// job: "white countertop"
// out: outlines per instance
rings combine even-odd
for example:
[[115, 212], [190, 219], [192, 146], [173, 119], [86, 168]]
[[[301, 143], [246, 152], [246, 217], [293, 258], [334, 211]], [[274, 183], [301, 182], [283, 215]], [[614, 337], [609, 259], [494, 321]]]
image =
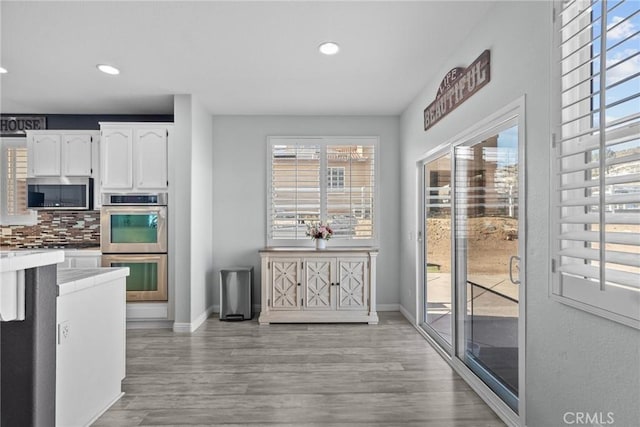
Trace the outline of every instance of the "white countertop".
[[49, 265], [54, 265], [64, 261], [64, 252], [60, 250], [54, 251], [24, 250], [19, 250], [15, 251], [0, 251], [0, 321], [20, 321], [25, 319], [26, 312], [25, 303], [25, 277], [24, 270]]
[[70, 268], [69, 269], [63, 268], [58, 269], [57, 282], [59, 289], [59, 296], [65, 295], [70, 293], [79, 291], [112, 281], [119, 278], [125, 277], [129, 275], [129, 267], [122, 268], [84, 268], [80, 269]]
[[11, 272], [47, 265], [60, 263], [64, 261], [64, 251], [60, 250], [18, 250], [14, 251], [4, 251], [0, 252], [0, 273]]

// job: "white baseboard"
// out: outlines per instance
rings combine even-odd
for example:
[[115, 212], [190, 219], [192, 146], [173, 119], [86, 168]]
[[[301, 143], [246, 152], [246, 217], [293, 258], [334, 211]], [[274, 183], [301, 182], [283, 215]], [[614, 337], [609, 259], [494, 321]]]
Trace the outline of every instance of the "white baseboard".
[[376, 306], [376, 310], [381, 312], [398, 311], [400, 310], [400, 304], [377, 304]]
[[126, 303], [126, 314], [127, 320], [143, 320], [147, 319], [162, 320], [168, 319], [168, 303], [154, 302], [148, 303], [142, 302]]
[[122, 392], [119, 394], [93, 417], [87, 424], [87, 426], [90, 426], [95, 422], [112, 406], [126, 394]]
[[417, 325], [417, 321], [405, 307], [401, 305], [399, 305], [399, 310], [404, 317], [413, 325]]
[[129, 329], [172, 329], [173, 321], [167, 320], [141, 320], [127, 319], [126, 328]]
[[185, 323], [173, 322], [173, 331], [179, 333], [192, 333], [196, 331], [207, 319], [215, 310], [215, 306], [212, 305], [206, 309], [203, 313], [190, 323]]

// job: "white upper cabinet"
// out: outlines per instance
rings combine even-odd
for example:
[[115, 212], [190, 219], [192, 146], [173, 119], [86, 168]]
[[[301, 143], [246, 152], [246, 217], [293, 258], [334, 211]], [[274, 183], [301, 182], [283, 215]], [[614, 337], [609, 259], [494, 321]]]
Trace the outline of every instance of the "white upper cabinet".
[[140, 189], [155, 189], [167, 187], [167, 133], [166, 128], [142, 128], [137, 130], [136, 135], [136, 173], [137, 187]]
[[77, 134], [73, 135], [63, 134], [62, 146], [63, 160], [62, 164], [63, 168], [63, 175], [68, 176], [92, 176], [92, 144], [93, 140], [92, 135], [86, 134]]
[[166, 190], [168, 185], [168, 130], [171, 124], [167, 123], [100, 123], [102, 136], [100, 148], [101, 166], [101, 192], [115, 190], [119, 192], [143, 192], [151, 190]]
[[132, 172], [133, 160], [133, 129], [129, 128], [108, 128], [104, 129], [101, 125], [101, 141], [100, 148], [101, 170], [101, 189], [117, 189], [133, 189], [133, 176]]
[[49, 130], [45, 131], [28, 131], [27, 135], [28, 153], [28, 177], [67, 176], [91, 177], [93, 173], [93, 144], [98, 140], [98, 133], [91, 131], [62, 131]]
[[61, 136], [54, 134], [34, 134], [28, 142], [30, 154], [28, 158], [29, 160], [29, 176], [60, 176], [61, 172]]

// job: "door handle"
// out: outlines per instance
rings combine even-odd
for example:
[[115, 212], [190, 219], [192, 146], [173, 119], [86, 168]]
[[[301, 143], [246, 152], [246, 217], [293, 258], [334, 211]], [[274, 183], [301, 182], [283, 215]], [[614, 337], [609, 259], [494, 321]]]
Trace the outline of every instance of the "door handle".
[[518, 274], [519, 272], [519, 262], [521, 258], [515, 255], [510, 257], [509, 264], [509, 275], [510, 281], [514, 284], [518, 285], [522, 282], [518, 279], [514, 280], [513, 274], [513, 270], [514, 260], [516, 260], [517, 264]]

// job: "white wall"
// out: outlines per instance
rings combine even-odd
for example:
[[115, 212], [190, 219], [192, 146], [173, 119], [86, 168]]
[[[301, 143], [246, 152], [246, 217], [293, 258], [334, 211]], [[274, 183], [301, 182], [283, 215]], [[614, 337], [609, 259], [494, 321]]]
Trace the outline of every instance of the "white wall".
[[176, 95], [174, 101], [174, 120], [175, 126], [169, 150], [170, 157], [169, 164], [170, 198], [169, 202], [170, 230], [170, 243], [169, 274], [174, 304], [175, 329], [182, 331], [189, 330], [198, 326], [208, 308], [213, 304], [212, 291], [213, 278], [212, 229], [211, 211], [213, 202], [211, 193], [213, 152], [212, 120], [210, 115], [193, 95]]
[[191, 156], [192, 150], [191, 95], [175, 95], [174, 100], [174, 128], [173, 135], [170, 139], [169, 151], [169, 179], [170, 193], [168, 214], [169, 218], [169, 298], [173, 301], [174, 311], [174, 319], [176, 323], [190, 323], [191, 317], [191, 208]]
[[[488, 17], [473, 30], [468, 40], [455, 51], [401, 117], [401, 205], [401, 305], [414, 316], [416, 307], [415, 242], [407, 237], [416, 233], [416, 161], [428, 150], [449, 139], [524, 94], [526, 99], [527, 234], [526, 309], [527, 313], [526, 424], [530, 427], [564, 426], [563, 414], [568, 411], [597, 412], [613, 412], [616, 425], [625, 426], [638, 425], [640, 418], [640, 338], [638, 331], [554, 302], [548, 296], [550, 250], [549, 244], [550, 94], [550, 55], [552, 28], [552, 12], [549, 2], [498, 2]], [[491, 49], [491, 82], [426, 133], [423, 129], [422, 111], [434, 99], [440, 80], [452, 67], [469, 65], [484, 49]]]
[[[318, 117], [296, 116], [214, 116], [213, 208], [214, 264], [216, 273], [221, 268], [233, 266], [254, 266], [253, 304], [260, 303], [259, 284], [260, 271], [258, 250], [266, 245], [267, 137], [271, 135], [286, 136], [350, 136], [354, 135], [379, 136], [380, 142], [378, 157], [380, 172], [380, 253], [378, 259], [378, 273], [377, 292], [378, 304], [398, 304], [399, 251], [398, 244], [399, 220], [399, 119], [395, 117]], [[216, 301], [218, 301], [217, 289], [220, 284], [216, 283]]]
[[213, 266], [213, 223], [212, 219], [213, 197], [211, 189], [213, 180], [212, 164], [213, 160], [213, 150], [212, 117], [196, 99], [192, 96], [192, 148], [191, 171], [191, 302], [191, 323], [200, 318], [213, 303], [213, 285], [214, 281]]

